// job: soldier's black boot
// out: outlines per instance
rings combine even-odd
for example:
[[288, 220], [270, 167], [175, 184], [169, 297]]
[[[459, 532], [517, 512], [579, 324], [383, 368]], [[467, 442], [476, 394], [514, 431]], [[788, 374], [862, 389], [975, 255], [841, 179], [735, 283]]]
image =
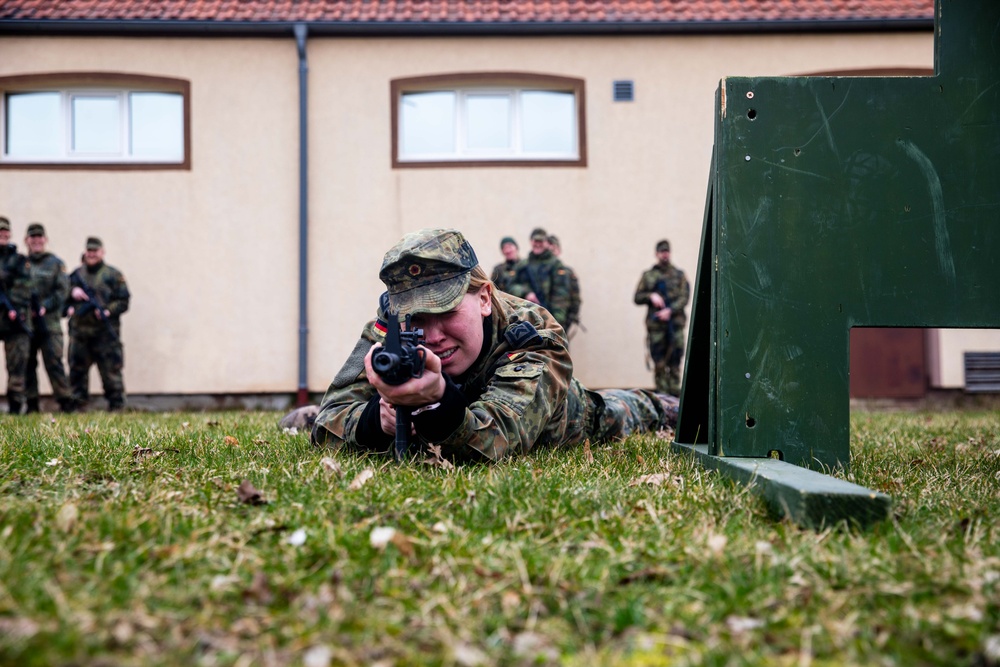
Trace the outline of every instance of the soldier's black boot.
[[8, 399], [9, 411], [10, 414], [20, 415], [23, 405], [20, 401], [13, 399]]
[[26, 402], [26, 414], [40, 413], [39, 399], [37, 398], [29, 398]]
[[120, 397], [110, 397], [108, 400], [108, 412], [120, 412], [124, 410], [125, 406], [124, 399]]
[[60, 411], [63, 413], [72, 413], [76, 411], [76, 406], [75, 401], [71, 398], [62, 398], [58, 400], [60, 407]]

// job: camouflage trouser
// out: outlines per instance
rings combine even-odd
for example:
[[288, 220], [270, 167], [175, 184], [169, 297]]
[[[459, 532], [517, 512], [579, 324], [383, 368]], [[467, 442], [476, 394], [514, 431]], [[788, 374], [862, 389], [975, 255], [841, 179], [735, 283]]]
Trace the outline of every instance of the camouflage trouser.
[[588, 393], [596, 405], [594, 417], [589, 430], [589, 437], [596, 441], [608, 441], [622, 438], [633, 433], [655, 432], [667, 429], [676, 429], [679, 402], [675, 397], [642, 389], [609, 389]]
[[74, 402], [79, 406], [85, 405], [89, 400], [89, 368], [96, 363], [101, 378], [105, 396], [108, 402], [109, 409], [122, 409], [125, 405], [125, 394], [122, 371], [124, 364], [123, 348], [121, 342], [113, 340], [105, 330], [95, 333], [71, 332], [68, 352], [69, 372], [69, 382]]
[[653, 360], [654, 370], [655, 387], [658, 392], [679, 396], [681, 389], [681, 380], [680, 367], [685, 344], [685, 336], [683, 327], [674, 327], [673, 336], [665, 329], [648, 329], [648, 341], [650, 356]]
[[38, 398], [38, 377], [37, 373], [38, 359], [38, 353], [41, 352], [42, 360], [56, 399], [62, 402], [70, 397], [70, 391], [63, 359], [64, 347], [62, 329], [57, 330], [50, 325], [48, 335], [36, 335], [31, 338], [26, 371], [26, 395], [29, 400]]
[[28, 333], [8, 331], [0, 332], [0, 338], [3, 342], [5, 347], [6, 368], [8, 376], [7, 387], [7, 400], [22, 405], [25, 401], [25, 374], [29, 353], [30, 344]]

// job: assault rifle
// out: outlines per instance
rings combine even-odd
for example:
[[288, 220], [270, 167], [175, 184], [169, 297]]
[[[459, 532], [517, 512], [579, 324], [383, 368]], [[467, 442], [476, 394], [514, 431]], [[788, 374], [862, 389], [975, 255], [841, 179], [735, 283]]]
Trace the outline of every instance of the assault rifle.
[[30, 333], [29, 329], [26, 325], [23, 318], [12, 303], [9, 298], [5, 290], [0, 285], [0, 309], [2, 309], [2, 313], [0, 313], [0, 317], [7, 318], [10, 311], [14, 311], [17, 315], [13, 321], [16, 327], [25, 333]]
[[103, 323], [109, 336], [113, 341], [117, 342], [119, 337], [108, 317], [104, 314], [105, 307], [91, 287], [80, 277], [78, 273], [74, 272], [70, 277], [70, 282], [71, 286], [80, 287], [84, 292], [88, 298], [87, 302], [81, 305], [75, 307], [74, 316], [83, 315], [89, 310], [93, 309], [98, 320]]
[[523, 272], [526, 276], [532, 291], [536, 296], [538, 300], [538, 304], [547, 310], [548, 310], [548, 306], [545, 301], [544, 296], [533, 273], [530, 269], [527, 263], [521, 266], [520, 272]]
[[31, 296], [30, 307], [32, 322], [39, 340], [48, 340], [50, 333], [43, 315], [41, 313], [41, 305], [39, 295], [34, 291]]
[[[373, 370], [388, 384], [398, 386], [413, 378], [421, 377], [424, 370], [425, 358], [425, 351], [419, 347], [423, 342], [423, 329], [412, 330], [409, 314], [405, 319], [405, 329], [401, 328], [397, 314], [387, 314], [388, 319], [386, 338], [383, 347], [375, 351], [371, 360]], [[395, 458], [400, 461], [405, 458], [410, 444], [411, 418], [411, 408], [403, 406], [396, 406], [396, 423], [394, 447]]]

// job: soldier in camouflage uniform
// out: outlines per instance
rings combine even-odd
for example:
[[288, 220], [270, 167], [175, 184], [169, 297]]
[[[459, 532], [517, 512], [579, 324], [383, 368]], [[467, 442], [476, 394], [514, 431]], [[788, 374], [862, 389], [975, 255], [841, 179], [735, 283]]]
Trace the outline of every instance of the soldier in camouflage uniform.
[[491, 280], [497, 288], [502, 291], [509, 292], [512, 286], [518, 270], [520, 262], [518, 254], [519, 247], [513, 238], [508, 236], [503, 238], [500, 242], [500, 248], [505, 260], [494, 267], [491, 276]]
[[31, 327], [29, 314], [31, 289], [29, 265], [26, 258], [17, 252], [15, 245], [10, 243], [11, 227], [8, 218], [0, 217], [0, 291], [3, 304], [0, 308], [0, 340], [4, 343], [7, 374], [7, 393], [8, 409], [11, 414], [21, 414], [25, 399], [25, 371], [29, 354]]
[[32, 282], [31, 307], [33, 333], [31, 337], [26, 376], [27, 413], [39, 413], [39, 402], [37, 368], [37, 358], [40, 351], [55, 398], [64, 412], [72, 411], [73, 405], [63, 360], [64, 348], [63, 334], [60, 321], [66, 299], [69, 293], [69, 282], [63, 261], [56, 256], [46, 251], [47, 238], [43, 224], [33, 223], [28, 227], [25, 241], [29, 251], [28, 257]]
[[571, 301], [569, 275], [562, 263], [553, 253], [549, 245], [548, 236], [544, 229], [537, 228], [531, 232], [531, 252], [518, 269], [516, 277], [512, 284], [510, 293], [520, 296], [547, 309], [565, 330], [569, 325], [569, 310]]
[[[565, 327], [569, 336], [569, 327], [575, 324], [583, 329], [580, 319], [580, 308], [582, 303], [578, 276], [572, 268], [563, 264], [568, 276], [570, 296], [567, 314], [568, 325]], [[551, 234], [548, 239], [552, 253], [561, 261], [561, 244], [557, 236]]]
[[[312, 442], [336, 448], [381, 452], [392, 451], [398, 405], [411, 409], [415, 445], [435, 444], [452, 460], [494, 461], [541, 446], [562, 446], [621, 438], [631, 433], [651, 432], [674, 427], [677, 417], [677, 399], [643, 390], [589, 391], [574, 378], [564, 332], [548, 311], [534, 304], [494, 289], [465, 238], [456, 230], [430, 229], [408, 234], [385, 255], [379, 276], [387, 288], [376, 320], [367, 323], [355, 348], [327, 391], [312, 430]], [[385, 340], [386, 311], [400, 316], [413, 315], [412, 326], [423, 329], [426, 354], [423, 374], [393, 387], [371, 369], [372, 351]]]
[[654, 364], [655, 387], [657, 391], [679, 396], [681, 388], [680, 364], [684, 353], [686, 317], [684, 310], [690, 297], [690, 287], [683, 271], [670, 264], [670, 245], [668, 240], [661, 240], [656, 245], [657, 264], [642, 274], [634, 296], [635, 304], [649, 306], [646, 321], [649, 352]]
[[[96, 362], [110, 412], [125, 408], [125, 392], [122, 374], [124, 361], [119, 318], [129, 308], [130, 296], [124, 276], [115, 268], [104, 263], [104, 249], [100, 238], [88, 237], [82, 265], [69, 276], [71, 288], [67, 311], [69, 318], [69, 353], [70, 384], [75, 407], [83, 407], [89, 402], [89, 371]], [[93, 296], [87, 294], [88, 289]]]

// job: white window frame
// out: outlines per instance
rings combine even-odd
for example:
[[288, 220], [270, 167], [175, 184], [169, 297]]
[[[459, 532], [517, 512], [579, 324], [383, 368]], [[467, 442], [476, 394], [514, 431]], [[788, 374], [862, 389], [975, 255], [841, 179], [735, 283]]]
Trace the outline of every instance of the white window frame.
[[[586, 149], [584, 111], [585, 99], [583, 81], [579, 79], [524, 73], [480, 73], [476, 74], [441, 75], [392, 81], [393, 125], [393, 167], [460, 166], [586, 166]], [[405, 95], [444, 91], [454, 94], [454, 125], [452, 129], [455, 150], [451, 152], [404, 154], [402, 145], [404, 112], [403, 103]], [[572, 150], [565, 152], [526, 152], [523, 147], [523, 120], [522, 95], [530, 92], [564, 93], [573, 95], [572, 128]], [[506, 96], [509, 101], [508, 148], [469, 148], [467, 140], [469, 98], [478, 95]]]
[[[98, 168], [179, 168], [190, 169], [189, 86], [186, 81], [138, 75], [76, 73], [7, 77], [0, 78], [0, 168], [41, 168], [45, 167]], [[8, 150], [8, 106], [11, 95], [49, 93], [59, 95], [59, 116], [57, 127], [61, 149], [57, 154], [41, 156], [9, 155]], [[132, 94], [156, 93], [179, 96], [181, 104], [179, 121], [181, 125], [180, 151], [179, 155], [158, 157], [133, 155], [132, 136]], [[74, 100], [88, 97], [112, 98], [117, 101], [118, 123], [118, 150], [114, 152], [93, 152], [81, 151], [74, 148]]]

